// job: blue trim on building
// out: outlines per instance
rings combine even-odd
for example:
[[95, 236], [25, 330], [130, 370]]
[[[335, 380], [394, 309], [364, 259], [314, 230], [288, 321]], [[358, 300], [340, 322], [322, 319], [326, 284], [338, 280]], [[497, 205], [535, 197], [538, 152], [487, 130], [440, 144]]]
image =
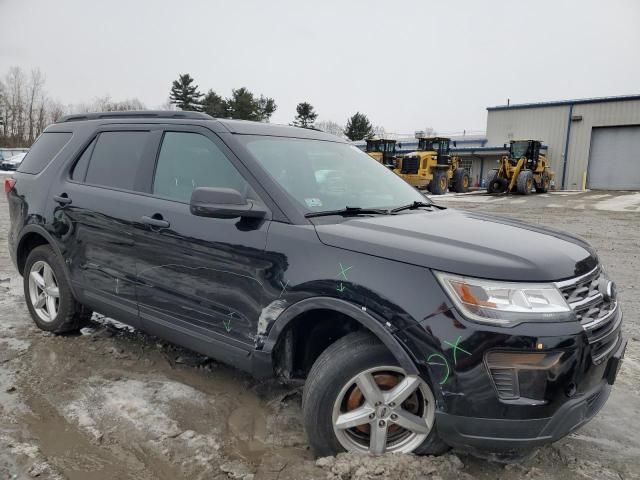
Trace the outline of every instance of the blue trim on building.
[[568, 112], [567, 129], [565, 143], [563, 165], [561, 186], [563, 190], [567, 187], [565, 185], [566, 175], [566, 171], [568, 162], [568, 158], [571, 127], [572, 121], [572, 114], [574, 105], [571, 104]]
[[518, 104], [510, 105], [502, 105], [491, 107], [487, 107], [487, 111], [501, 110], [522, 109], [551, 107], [556, 106], [565, 106], [579, 104], [604, 103], [609, 102], [614, 102], [640, 100], [640, 95], [636, 94], [636, 95], [613, 96], [607, 97], [598, 97], [582, 99], [566, 100]]

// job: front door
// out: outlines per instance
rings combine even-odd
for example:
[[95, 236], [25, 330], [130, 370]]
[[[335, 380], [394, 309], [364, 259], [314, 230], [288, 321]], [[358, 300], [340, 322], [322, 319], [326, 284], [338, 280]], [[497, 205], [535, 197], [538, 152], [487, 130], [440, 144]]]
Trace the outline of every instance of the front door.
[[143, 200], [146, 216], [157, 221], [138, 224], [135, 233], [137, 256], [137, 294], [141, 320], [145, 329], [163, 336], [181, 335], [180, 342], [209, 355], [230, 358], [235, 364], [247, 358], [247, 352], [253, 348], [258, 320], [262, 307], [264, 277], [270, 266], [264, 252], [269, 220], [205, 218], [192, 215], [189, 208], [191, 192], [198, 187], [216, 187], [233, 188], [254, 199], [260, 200], [233, 162], [237, 161], [222, 142], [210, 131], [196, 127], [172, 127], [164, 132], [156, 163], [151, 196]]

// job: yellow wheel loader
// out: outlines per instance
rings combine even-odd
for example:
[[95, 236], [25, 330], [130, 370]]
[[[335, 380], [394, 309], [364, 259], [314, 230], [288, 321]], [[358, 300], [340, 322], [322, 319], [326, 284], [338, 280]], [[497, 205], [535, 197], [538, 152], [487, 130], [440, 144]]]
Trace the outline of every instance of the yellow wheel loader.
[[540, 153], [541, 142], [536, 140], [519, 140], [510, 142], [509, 153], [501, 158], [499, 168], [489, 171], [487, 189], [488, 193], [505, 193], [516, 192], [523, 195], [529, 195], [535, 187], [536, 193], [544, 193], [548, 192], [552, 180], [556, 175], [549, 167], [545, 155]]
[[443, 137], [420, 137], [417, 151], [409, 153], [397, 158], [395, 172], [413, 186], [419, 188], [428, 188], [432, 194], [439, 195], [446, 193], [447, 189], [460, 193], [468, 191], [470, 183], [468, 172], [461, 165], [459, 157], [450, 155], [450, 139]]
[[366, 140], [366, 153], [380, 163], [390, 168], [395, 168], [396, 144], [396, 140], [375, 138]]

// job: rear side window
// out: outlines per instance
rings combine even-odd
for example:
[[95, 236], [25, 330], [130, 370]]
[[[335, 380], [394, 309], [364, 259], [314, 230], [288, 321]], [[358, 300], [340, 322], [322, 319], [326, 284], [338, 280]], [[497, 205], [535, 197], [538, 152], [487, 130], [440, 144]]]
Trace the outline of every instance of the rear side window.
[[100, 134], [95, 142], [86, 175], [86, 183], [128, 190], [135, 190], [136, 181], [143, 162], [143, 153], [150, 134], [146, 131], [120, 131], [118, 132], [104, 132]]
[[72, 137], [72, 133], [68, 132], [45, 132], [37, 139], [20, 165], [18, 171], [23, 173], [36, 174], [40, 173], [62, 149]]

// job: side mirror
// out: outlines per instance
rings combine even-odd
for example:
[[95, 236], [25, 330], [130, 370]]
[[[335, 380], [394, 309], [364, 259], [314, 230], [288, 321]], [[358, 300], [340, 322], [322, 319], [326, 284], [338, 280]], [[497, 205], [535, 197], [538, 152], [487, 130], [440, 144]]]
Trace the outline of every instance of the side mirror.
[[504, 149], [508, 149], [508, 147], [506, 143], [503, 144]]
[[457, 141], [453, 141], [453, 146], [454, 148], [457, 147]]
[[192, 193], [190, 203], [190, 210], [193, 215], [205, 217], [218, 218], [235, 218], [239, 217], [248, 218], [264, 218], [267, 212], [264, 207], [257, 205], [254, 201], [246, 199], [241, 193], [234, 189], [224, 188], [198, 187]]

